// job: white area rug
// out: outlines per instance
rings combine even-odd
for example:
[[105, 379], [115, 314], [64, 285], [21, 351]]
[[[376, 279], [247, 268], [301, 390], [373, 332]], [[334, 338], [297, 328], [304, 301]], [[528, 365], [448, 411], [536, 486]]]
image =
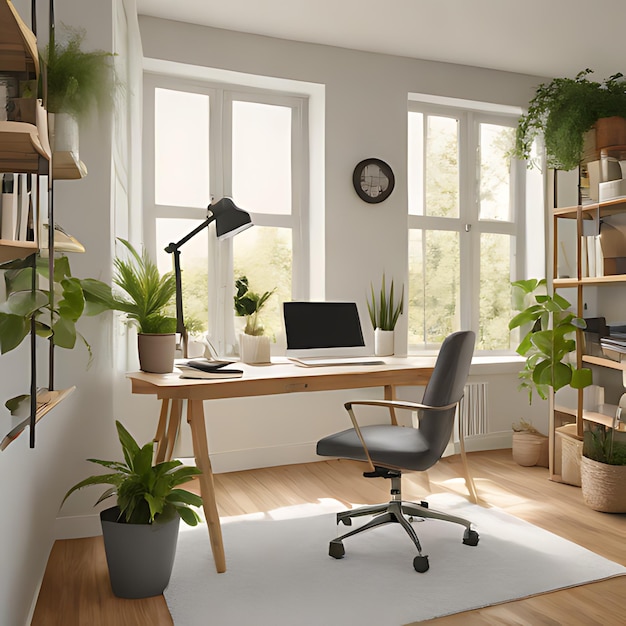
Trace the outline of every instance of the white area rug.
[[481, 537], [477, 547], [462, 545], [464, 526], [432, 520], [414, 523], [425, 554], [429, 555], [430, 571], [420, 574], [413, 569], [414, 546], [398, 524], [387, 525], [344, 541], [346, 556], [339, 561], [328, 556], [329, 539], [350, 530], [344, 526], [337, 527], [332, 512], [342, 510], [341, 504], [331, 500], [320, 504], [280, 509], [269, 514], [224, 519], [222, 524], [228, 571], [216, 574], [205, 524], [191, 530], [182, 523], [172, 580], [164, 595], [176, 626], [320, 626], [340, 624], [366, 626], [395, 626], [499, 603], [626, 573], [626, 568], [497, 509], [487, 509], [467, 502], [463, 497], [439, 493], [427, 499], [432, 507], [472, 520]]

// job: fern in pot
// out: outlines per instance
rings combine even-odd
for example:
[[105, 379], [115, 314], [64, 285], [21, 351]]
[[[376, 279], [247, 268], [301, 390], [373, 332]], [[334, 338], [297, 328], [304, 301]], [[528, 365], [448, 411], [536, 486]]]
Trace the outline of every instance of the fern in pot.
[[189, 525], [196, 526], [200, 520], [197, 514], [190, 506], [202, 506], [201, 497], [178, 487], [202, 472], [196, 467], [184, 465], [176, 459], [153, 465], [154, 442], [150, 441], [141, 448], [123, 425], [116, 420], [117, 432], [123, 455], [124, 461], [88, 460], [107, 469], [109, 473], [93, 475], [77, 483], [65, 494], [63, 504], [74, 491], [93, 485], [111, 485], [97, 500], [96, 505], [110, 497], [117, 496], [117, 505], [102, 511], [100, 515], [111, 585], [115, 596], [126, 598], [141, 598], [161, 594], [169, 582], [175, 556], [180, 518]]
[[403, 312], [404, 286], [402, 286], [400, 296], [396, 298], [393, 278], [387, 290], [385, 275], [383, 273], [381, 287], [377, 298], [373, 285], [370, 285], [370, 297], [367, 301], [367, 305], [371, 323], [374, 330], [376, 356], [386, 356], [393, 355], [395, 351], [394, 341], [395, 327], [400, 316]]
[[270, 362], [270, 338], [264, 335], [264, 328], [259, 319], [259, 313], [276, 289], [260, 294], [251, 290], [247, 276], [240, 276], [235, 282], [234, 308], [236, 316], [245, 318], [245, 327], [239, 337], [240, 358], [242, 362], [251, 364]]

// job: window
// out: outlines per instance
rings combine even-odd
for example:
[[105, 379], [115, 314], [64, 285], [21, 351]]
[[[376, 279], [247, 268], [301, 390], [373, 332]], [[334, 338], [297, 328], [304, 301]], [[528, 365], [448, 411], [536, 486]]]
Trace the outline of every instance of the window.
[[523, 262], [524, 184], [525, 166], [507, 156], [513, 144], [518, 116], [497, 114], [411, 102], [408, 117], [408, 204], [409, 239], [408, 342], [410, 351], [435, 349], [449, 333], [466, 327], [477, 332], [477, 350], [508, 351], [513, 347], [507, 323], [512, 316], [510, 286]]
[[148, 74], [145, 79], [144, 100], [144, 159], [145, 167], [144, 194], [144, 228], [146, 245], [154, 255], [162, 272], [172, 269], [172, 259], [164, 250], [168, 243], [178, 241], [206, 219], [208, 203], [230, 195], [237, 205], [251, 214], [254, 226], [230, 240], [217, 242], [210, 226], [181, 247], [181, 258], [185, 323], [190, 333], [208, 333], [220, 352], [227, 355], [235, 341], [232, 294], [236, 277], [247, 275], [251, 290], [258, 292], [277, 290], [263, 310], [262, 319], [267, 334], [275, 337], [282, 325], [282, 301], [291, 299], [294, 273], [306, 281], [307, 269], [304, 265], [308, 256], [302, 226], [307, 210], [303, 195], [306, 146], [306, 99], [257, 90], [245, 91], [232, 86], [201, 83]]

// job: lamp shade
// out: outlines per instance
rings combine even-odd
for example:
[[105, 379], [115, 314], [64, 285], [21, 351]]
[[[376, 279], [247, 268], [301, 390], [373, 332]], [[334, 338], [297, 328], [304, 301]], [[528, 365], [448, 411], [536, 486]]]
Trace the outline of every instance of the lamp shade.
[[249, 214], [245, 211], [237, 207], [231, 198], [224, 197], [214, 204], [209, 205], [209, 209], [213, 215], [216, 223], [216, 235], [218, 239], [228, 238], [233, 236], [252, 226], [252, 221]]

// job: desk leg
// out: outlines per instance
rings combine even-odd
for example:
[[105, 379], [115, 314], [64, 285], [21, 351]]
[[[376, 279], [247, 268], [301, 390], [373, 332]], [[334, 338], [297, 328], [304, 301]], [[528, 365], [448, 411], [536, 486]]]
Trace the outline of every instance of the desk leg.
[[205, 419], [202, 400], [188, 400], [187, 419], [191, 428], [194, 454], [197, 466], [202, 472], [199, 477], [201, 495], [216, 569], [219, 574], [226, 571], [225, 555], [219, 516], [215, 495], [213, 476], [209, 455], [206, 430]]
[[459, 410], [458, 421], [458, 432], [461, 456], [465, 481], [469, 494], [470, 501], [474, 503], [478, 503], [478, 497], [476, 489], [467, 459], [465, 447], [463, 421]]

